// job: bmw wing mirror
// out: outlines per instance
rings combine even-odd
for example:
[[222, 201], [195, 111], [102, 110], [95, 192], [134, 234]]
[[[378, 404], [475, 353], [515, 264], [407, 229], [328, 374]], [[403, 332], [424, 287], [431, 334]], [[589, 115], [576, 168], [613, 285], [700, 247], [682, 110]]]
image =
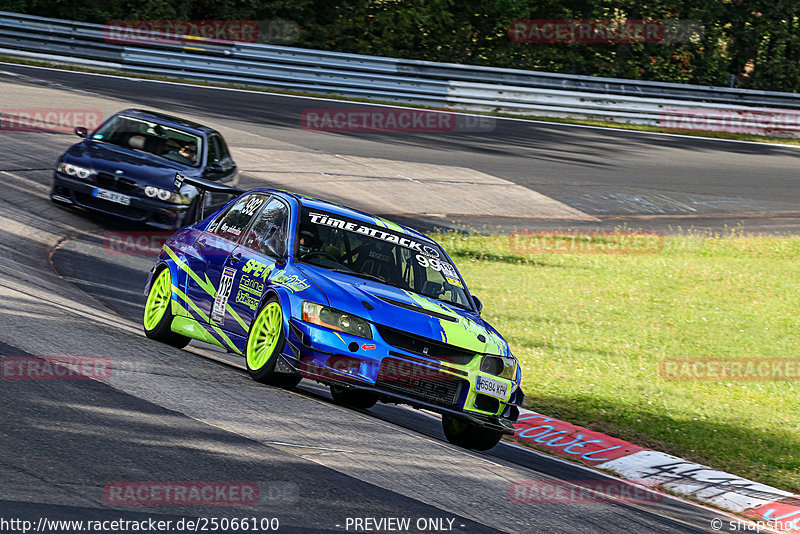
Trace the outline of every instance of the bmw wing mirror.
[[84, 127], [79, 126], [74, 128], [74, 132], [78, 137], [85, 138], [88, 136], [88, 130]]
[[483, 307], [483, 305], [481, 301], [477, 297], [473, 295], [472, 298], [475, 307], [479, 315], [481, 314]]

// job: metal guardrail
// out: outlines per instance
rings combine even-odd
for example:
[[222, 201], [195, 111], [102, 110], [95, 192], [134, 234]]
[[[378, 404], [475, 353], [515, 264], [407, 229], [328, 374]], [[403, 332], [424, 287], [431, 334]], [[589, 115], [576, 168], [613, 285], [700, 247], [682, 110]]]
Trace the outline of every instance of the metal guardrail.
[[[284, 46], [190, 38], [180, 42], [151, 41], [122, 44], [107, 41], [107, 28], [102, 25], [0, 12], [0, 55], [9, 55], [175, 78], [338, 95], [457, 109], [541, 116], [571, 117], [656, 125], [682, 118], [695, 117], [698, 107], [708, 112], [702, 123], [710, 130], [730, 124], [732, 108], [740, 122], [748, 116], [759, 118], [761, 130], [800, 134], [800, 126], [791, 110], [800, 108], [800, 94], [785, 93], [571, 75], [468, 65], [450, 64], [313, 50]], [[779, 125], [775, 120], [776, 109], [785, 111]]]

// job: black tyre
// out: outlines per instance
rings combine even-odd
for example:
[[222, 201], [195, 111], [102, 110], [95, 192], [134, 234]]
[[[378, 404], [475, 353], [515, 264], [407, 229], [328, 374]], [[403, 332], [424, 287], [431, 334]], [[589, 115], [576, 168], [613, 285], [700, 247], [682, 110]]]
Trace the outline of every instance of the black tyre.
[[359, 409], [368, 409], [375, 405], [379, 399], [378, 395], [370, 392], [346, 387], [338, 385], [330, 385], [331, 396], [336, 403]]
[[461, 418], [446, 414], [442, 416], [443, 430], [448, 441], [453, 444], [464, 448], [478, 450], [482, 451], [490, 449], [497, 445], [502, 438], [503, 434], [502, 432], [486, 428]]
[[172, 295], [170, 271], [166, 268], [158, 272], [153, 279], [145, 306], [143, 317], [143, 327], [147, 337], [182, 349], [190, 342], [191, 338], [172, 332], [170, 328], [174, 316], [171, 310]]

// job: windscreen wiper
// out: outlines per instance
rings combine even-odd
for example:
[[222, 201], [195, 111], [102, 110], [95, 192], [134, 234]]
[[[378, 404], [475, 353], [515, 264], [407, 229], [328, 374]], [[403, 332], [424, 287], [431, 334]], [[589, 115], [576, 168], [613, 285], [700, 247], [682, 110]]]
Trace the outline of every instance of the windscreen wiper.
[[334, 272], [346, 274], [357, 277], [362, 278], [373, 280], [382, 283], [386, 283], [385, 280], [375, 275], [350, 270], [335, 268], [329, 270]]

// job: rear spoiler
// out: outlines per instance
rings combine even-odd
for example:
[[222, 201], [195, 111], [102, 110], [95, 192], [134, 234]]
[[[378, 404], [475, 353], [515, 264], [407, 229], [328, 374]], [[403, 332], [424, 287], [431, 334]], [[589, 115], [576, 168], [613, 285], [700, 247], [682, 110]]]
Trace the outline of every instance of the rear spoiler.
[[177, 193], [183, 184], [188, 184], [197, 187], [202, 193], [206, 192], [225, 193], [238, 196], [246, 192], [246, 191], [236, 187], [226, 185], [222, 183], [195, 177], [186, 177], [179, 173], [176, 173], [174, 181], [174, 186]]
[[183, 224], [191, 224], [205, 218], [204, 214], [206, 202], [205, 201], [205, 196], [207, 192], [224, 194], [228, 194], [234, 197], [239, 196], [247, 191], [218, 182], [195, 177], [187, 177], [177, 172], [174, 179], [174, 188], [177, 193], [185, 183], [197, 188], [199, 192], [197, 202], [193, 202], [191, 211], [188, 215], [188, 220]]

